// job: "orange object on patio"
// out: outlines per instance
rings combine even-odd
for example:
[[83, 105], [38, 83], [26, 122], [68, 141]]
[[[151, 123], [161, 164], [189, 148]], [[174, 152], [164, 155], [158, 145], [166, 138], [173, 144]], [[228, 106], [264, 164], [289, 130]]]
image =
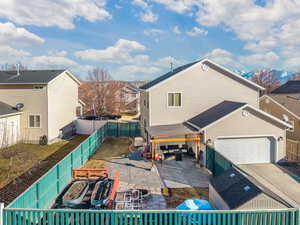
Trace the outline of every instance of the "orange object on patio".
[[100, 178], [108, 178], [108, 168], [102, 168], [100, 169], [74, 169], [72, 170], [73, 178], [74, 179], [78, 180], [82, 179], [97, 180]]
[[109, 200], [114, 200], [116, 196], [117, 191], [118, 192], [120, 185], [120, 172], [118, 172], [120, 171], [116, 172], [114, 179], [113, 185], [110, 196], [109, 195]]

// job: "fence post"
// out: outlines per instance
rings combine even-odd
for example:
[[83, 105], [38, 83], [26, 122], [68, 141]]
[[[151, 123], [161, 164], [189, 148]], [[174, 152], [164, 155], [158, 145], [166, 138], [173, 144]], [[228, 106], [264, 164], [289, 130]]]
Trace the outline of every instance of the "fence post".
[[4, 207], [4, 203], [1, 203], [0, 201], [0, 225], [4, 225], [4, 212], [3, 214]]

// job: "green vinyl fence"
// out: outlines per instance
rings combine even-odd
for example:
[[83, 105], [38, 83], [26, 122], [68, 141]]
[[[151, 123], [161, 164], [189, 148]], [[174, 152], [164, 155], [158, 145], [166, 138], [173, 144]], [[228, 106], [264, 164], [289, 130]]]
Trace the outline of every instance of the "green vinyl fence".
[[208, 170], [210, 170], [213, 175], [216, 176], [220, 175], [228, 169], [232, 167], [233, 167], [233, 163], [231, 162], [219, 153], [214, 149], [212, 147], [206, 146], [206, 166]]
[[36, 225], [41, 224], [46, 225], [299, 225], [299, 211], [295, 209], [262, 211], [180, 211], [117, 211], [95, 210], [30, 210], [4, 209], [3, 215], [5, 225]]
[[83, 142], [39, 179], [17, 198], [5, 208], [19, 208], [42, 209], [48, 208], [71, 180], [72, 178], [72, 169], [76, 168], [80, 168], [99, 147], [103, 142], [107, 136], [120, 137], [118, 136], [134, 137], [140, 135], [140, 130], [138, 122], [123, 123], [113, 122], [107, 122], [99, 129], [92, 134]]

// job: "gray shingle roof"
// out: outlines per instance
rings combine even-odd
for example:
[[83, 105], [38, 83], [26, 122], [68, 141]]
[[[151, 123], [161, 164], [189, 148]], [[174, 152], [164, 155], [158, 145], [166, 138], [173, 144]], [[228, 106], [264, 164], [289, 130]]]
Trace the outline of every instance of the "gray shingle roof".
[[201, 61], [202, 60], [200, 60], [190, 63], [184, 65], [176, 68], [169, 72], [151, 81], [141, 86], [140, 89], [144, 89], [144, 90], [148, 89], [157, 84], [167, 79], [184, 70], [197, 63]]
[[192, 118], [187, 121], [188, 122], [192, 124], [201, 129], [218, 120], [230, 113], [244, 106], [246, 103], [235, 102], [229, 101], [224, 101], [217, 105], [216, 105]]
[[33, 83], [40, 84], [46, 84], [63, 72], [66, 70], [23, 70], [25, 71], [20, 71], [20, 76], [19, 74], [18, 76], [16, 71], [0, 71], [0, 84], [29, 84]]
[[[218, 193], [231, 209], [234, 209], [242, 205], [256, 196], [264, 192], [250, 181], [238, 171], [234, 168], [230, 168], [222, 174], [212, 179], [211, 184]], [[246, 187], [250, 187], [246, 190], [244, 188]]]
[[8, 115], [10, 114], [17, 113], [20, 111], [18, 111], [11, 106], [5, 103], [0, 101], [0, 116]]
[[300, 93], [300, 80], [291, 80], [293, 81], [289, 81], [276, 89], [271, 92], [273, 94], [287, 94]]

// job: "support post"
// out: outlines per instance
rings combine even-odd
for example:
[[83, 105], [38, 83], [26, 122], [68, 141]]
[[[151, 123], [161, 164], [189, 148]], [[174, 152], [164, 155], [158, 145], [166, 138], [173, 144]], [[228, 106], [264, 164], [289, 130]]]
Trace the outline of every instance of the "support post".
[[3, 214], [4, 207], [4, 203], [1, 203], [0, 201], [0, 225], [4, 225], [4, 212]]

